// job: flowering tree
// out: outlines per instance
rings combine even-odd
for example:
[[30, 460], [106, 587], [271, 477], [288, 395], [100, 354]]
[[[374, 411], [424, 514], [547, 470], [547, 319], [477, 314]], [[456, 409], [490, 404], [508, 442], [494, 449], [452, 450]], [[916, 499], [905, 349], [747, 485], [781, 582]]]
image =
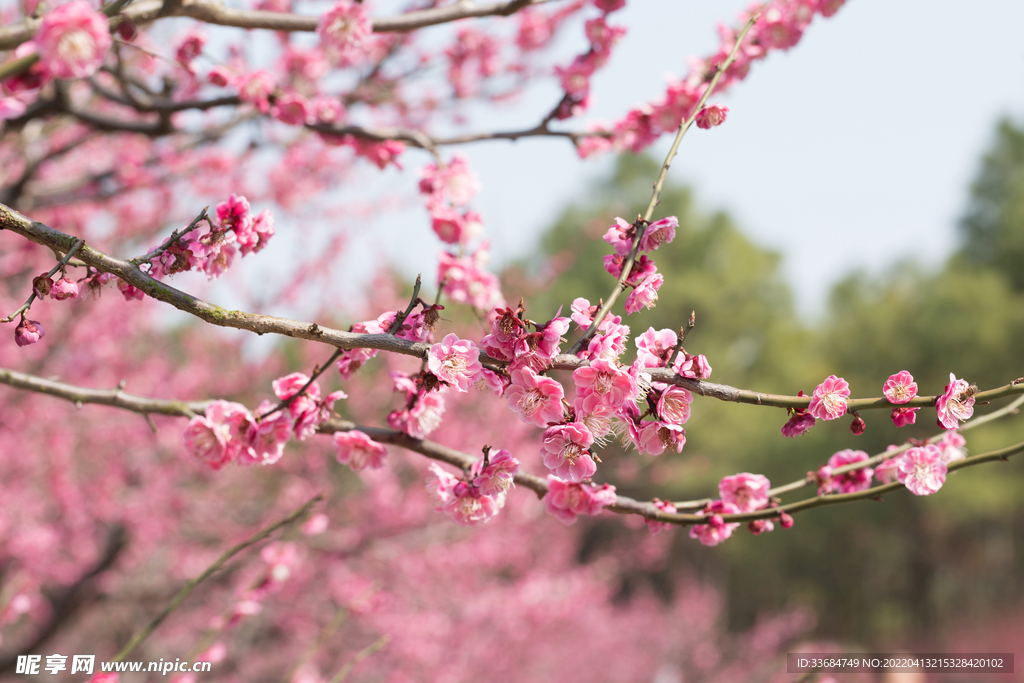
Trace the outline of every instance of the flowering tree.
[[[290, 645], [250, 666], [276, 666], [294, 680], [316, 680], [319, 652], [350, 615], [365, 615], [354, 634], [384, 633], [361, 644], [335, 678], [389, 642], [402, 656], [393, 680], [426, 666], [456, 680], [488, 662], [484, 641], [468, 648], [465, 661], [449, 661], [429, 639], [466, 586], [478, 581], [483, 606], [502, 603], [506, 590], [465, 569], [501, 552], [482, 535], [460, 545], [457, 527], [433, 522], [431, 508], [459, 526], [497, 526], [518, 550], [505, 558], [518, 587], [574, 605], [606, 588], [587, 572], [562, 577], [571, 558], [530, 551], [531, 543], [554, 549], [566, 538], [549, 529], [537, 537], [535, 510], [515, 488], [527, 488], [566, 526], [606, 510], [642, 519], [653, 534], [679, 525], [703, 545], [718, 545], [745, 524], [754, 535], [792, 526], [797, 511], [873, 498], [904, 487], [917, 496], [935, 494], [950, 471], [1016, 455], [1024, 443], [967, 457], [962, 432], [1014, 412], [1024, 398], [975, 418], [975, 405], [1024, 394], [1024, 379], [982, 390], [952, 373], [945, 387], [919, 388], [907, 369], [878, 379], [879, 396], [855, 398], [846, 380], [832, 373], [808, 394], [789, 396], [711, 383], [712, 361], [683, 347], [696, 315], [676, 329], [632, 330], [636, 359], [626, 363], [630, 317], [655, 305], [665, 280], [651, 254], [674, 245], [678, 218], [656, 214], [671, 163], [688, 129], [722, 126], [729, 110], [710, 98], [742, 82], [772, 51], [792, 49], [818, 16], [832, 17], [842, 0], [776, 0], [743, 13], [734, 28], [722, 28], [720, 49], [668, 84], [664, 94], [610, 124], [584, 123], [591, 76], [606, 63], [625, 29], [613, 23], [625, 0], [416, 3], [389, 17], [349, 0], [306, 14], [279, 0], [237, 10], [209, 0], [117, 0], [101, 7], [75, 0], [55, 7], [32, 3], [6, 9], [0, 48], [9, 51], [0, 67], [2, 136], [0, 299], [15, 340], [0, 346], [0, 382], [35, 395], [6, 391], [0, 434], [12, 511], [0, 519], [5, 564], [15, 568], [0, 601], [0, 621], [37, 634], [19, 645], [27, 652], [68, 622], [67, 611], [122, 552], [195, 580], [119, 651], [124, 660], [200, 582], [281, 527], [290, 538], [262, 548], [260, 569], [234, 567], [233, 599], [196, 611], [169, 636], [186, 653], [224, 659], [223, 634], [262, 610], [269, 595], [287, 595], [275, 620]], [[508, 299], [487, 264], [484, 218], [470, 207], [479, 184], [457, 145], [532, 137], [564, 138], [583, 157], [612, 150], [638, 152], [675, 133], [643, 215], [615, 221], [606, 231], [608, 291], [581, 292], [550, 320], [531, 320], [529, 301]], [[314, 281], [329, 276], [343, 242], [289, 257], [277, 244], [332, 207], [326, 193], [347, 177], [416, 163], [424, 220], [442, 242], [433, 302], [423, 299], [419, 279], [407, 301], [379, 286], [366, 320], [332, 327], [329, 301], [317, 301], [312, 322], [258, 312], [317, 292]], [[742, 472], [725, 477], [710, 496], [690, 501], [637, 500], [618, 494], [600, 453], [615, 436], [652, 458], [684, 451], [687, 419], [710, 399], [782, 409], [781, 437], [797, 437], [821, 422], [851, 417], [850, 435], [836, 435], [838, 451], [801, 479], [773, 487], [768, 474]], [[548, 74], [557, 78], [563, 95], [540, 121], [515, 130], [467, 131], [463, 112], [472, 105], [503, 102]], [[910, 440], [875, 456], [847, 446], [867, 427], [861, 411], [884, 410], [897, 428], [915, 423], [922, 408], [936, 411], [937, 433], [926, 441]], [[618, 637], [611, 614], [511, 614], [499, 628], [512, 661], [521, 624], [559, 634], [567, 623], [590, 623], [592, 642]], [[300, 453], [316, 454], [328, 440], [336, 460], [364, 477], [369, 489], [357, 497], [327, 497], [331, 516], [306, 503], [336, 472], [314, 457], [284, 456], [288, 442], [304, 442]], [[239, 359], [240, 340], [208, 334], [212, 326], [302, 340], [295, 372], [281, 352], [257, 363]], [[139, 606], [173, 597], [124, 577], [118, 622], [135, 633]], [[245, 286], [231, 267], [247, 256], [274, 265], [300, 264], [270, 288]], [[582, 23], [589, 47], [567, 64], [552, 64], [549, 47], [557, 35]], [[172, 510], [186, 510], [217, 543], [178, 538]], [[301, 561], [330, 532], [329, 554], [350, 559], [345, 567]], [[280, 510], [247, 511], [246, 486], [273, 494]], [[163, 316], [172, 307], [203, 322], [188, 332], [169, 331]], [[378, 562], [396, 547], [406, 548], [409, 561], [389, 574]], [[723, 661], [720, 647], [687, 663], [706, 673]], [[71, 588], [45, 609], [39, 587], [52, 582]], [[476, 311], [485, 329], [451, 322], [461, 309]], [[414, 610], [435, 615], [434, 627], [409, 625], [407, 615]], [[393, 462], [387, 445], [411, 452], [423, 463]], [[797, 615], [775, 633], [796, 634], [807, 624]], [[282, 523], [251, 535], [267, 519], [296, 508]], [[666, 648], [672, 641], [671, 611], [662, 613]], [[53, 463], [15, 456], [40, 451], [52, 453]], [[617, 619], [653, 622], [648, 610]], [[326, 606], [315, 586], [328, 586], [333, 602]], [[433, 543], [448, 543], [442, 558], [428, 551]], [[272, 635], [249, 632], [250, 647]], [[641, 660], [650, 643], [630, 645]]]

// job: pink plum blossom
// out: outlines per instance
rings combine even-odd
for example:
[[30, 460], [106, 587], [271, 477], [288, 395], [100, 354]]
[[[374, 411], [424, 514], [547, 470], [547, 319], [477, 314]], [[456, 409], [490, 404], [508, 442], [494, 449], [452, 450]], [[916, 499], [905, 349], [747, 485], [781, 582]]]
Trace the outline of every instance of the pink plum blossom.
[[[867, 467], [863, 467], [852, 471], [830, 477], [826, 490], [837, 491], [841, 493], [852, 493], [869, 488], [874, 469]], [[834, 454], [830, 457], [827, 467], [831, 471], [847, 465], [868, 460], [869, 456], [864, 451], [845, 449]]]
[[[332, 392], [322, 400], [319, 385], [314, 380], [303, 394], [290, 402], [287, 409], [295, 422], [294, 430], [297, 439], [301, 441], [314, 434], [318, 426], [329, 419], [332, 405], [337, 400], [347, 398], [346, 394], [341, 391]], [[296, 372], [273, 381], [272, 385], [275, 395], [282, 401], [290, 399], [308, 383], [310, 378], [304, 374]]]
[[481, 459], [474, 463], [470, 473], [476, 476], [473, 480], [473, 486], [479, 489], [482, 494], [494, 497], [501, 505], [504, 500], [503, 496], [514, 486], [514, 477], [519, 472], [520, 462], [506, 449], [489, 449], [487, 460]]
[[941, 439], [936, 445], [942, 449], [942, 458], [944, 463], [948, 465], [956, 461], [962, 460], [966, 458], [965, 445], [966, 447], [966, 440], [958, 431], [945, 431]]
[[265, 70], [257, 70], [238, 77], [235, 81], [239, 91], [239, 96], [242, 101], [255, 105], [261, 113], [268, 113], [270, 108], [269, 97], [274, 91], [276, 84], [273, 76]]
[[414, 438], [423, 439], [440, 426], [446, 409], [445, 392], [444, 389], [420, 395], [411, 409], [395, 411], [389, 414], [387, 420], [390, 427], [406, 433]]
[[271, 116], [288, 125], [299, 126], [303, 125], [310, 121], [312, 117], [310, 104], [306, 98], [299, 94], [291, 93], [277, 98], [270, 111]]
[[626, 314], [632, 314], [637, 312], [644, 308], [652, 308], [655, 304], [658, 298], [657, 290], [661, 287], [664, 282], [663, 274], [657, 273], [647, 277], [638, 285], [634, 289], [627, 298], [625, 305]]
[[363, 5], [351, 0], [341, 0], [320, 17], [317, 31], [323, 45], [343, 62], [350, 62], [372, 33], [372, 23]]
[[623, 256], [627, 256], [630, 252], [632, 248], [632, 241], [634, 230], [632, 224], [621, 218], [616, 217], [614, 224], [611, 225], [603, 237], [604, 241], [610, 244], [614, 249], [616, 254]]
[[590, 478], [596, 473], [596, 463], [588, 450], [594, 439], [589, 429], [583, 423], [576, 422], [568, 424], [551, 426], [544, 432], [542, 451], [544, 465], [552, 471], [558, 478], [571, 482], [580, 482]]
[[663, 421], [674, 424], [681, 425], [686, 423], [690, 416], [690, 405], [693, 400], [692, 394], [687, 390], [680, 387], [671, 386], [663, 391], [657, 403], [657, 414]]
[[637, 349], [637, 360], [641, 362], [644, 367], [665, 367], [678, 341], [677, 333], [669, 328], [655, 331], [652, 326], [644, 333], [636, 337], [635, 342]]
[[50, 290], [49, 297], [60, 301], [77, 298], [79, 291], [77, 283], [64, 276], [57, 281]]
[[578, 324], [581, 329], [587, 329], [592, 325], [594, 317], [600, 308], [596, 305], [592, 306], [588, 300], [584, 298], [576, 298], [571, 305], [572, 314], [571, 319]]
[[[670, 529], [673, 525], [669, 522], [663, 522], [647, 518], [644, 519], [646, 525], [650, 533], [655, 534], [659, 533], [664, 530]], [[670, 502], [654, 498], [651, 503], [660, 511], [671, 514], [676, 514], [677, 508]]]
[[26, 104], [21, 100], [14, 96], [10, 97], [0, 97], [0, 121], [17, 118], [24, 114], [27, 108]]
[[906, 403], [916, 397], [918, 390], [917, 384], [913, 381], [913, 377], [908, 371], [902, 371], [889, 377], [883, 387], [883, 394], [890, 403], [897, 404], [901, 404]]
[[456, 523], [462, 526], [475, 526], [486, 522], [496, 515], [501, 506], [492, 496], [483, 494], [479, 489], [464, 482], [459, 482], [452, 489], [450, 495], [444, 504], [443, 509]]
[[725, 477], [719, 482], [719, 490], [722, 502], [736, 505], [740, 512], [752, 512], [768, 505], [769, 497], [770, 482], [764, 475], [747, 473], [741, 473]]
[[37, 342], [45, 336], [45, 330], [41, 323], [37, 321], [27, 319], [23, 317], [19, 323], [15, 330], [15, 339], [16, 343], [20, 348]]
[[562, 403], [564, 391], [561, 385], [552, 378], [538, 376], [531, 368], [526, 367], [511, 372], [511, 383], [505, 393], [509, 408], [518, 413], [522, 421], [544, 427], [549, 423], [562, 421], [564, 413]]
[[428, 475], [425, 479], [425, 487], [436, 511], [440, 512], [443, 511], [445, 504], [450, 500], [453, 495], [453, 489], [459, 483], [459, 479], [442, 468], [436, 463], [430, 463], [428, 470]]
[[594, 406], [601, 404], [617, 409], [633, 392], [633, 383], [627, 370], [619, 367], [616, 361], [602, 359], [592, 360], [589, 366], [577, 368], [573, 373], [578, 399], [582, 400], [583, 412], [593, 412]]
[[845, 414], [847, 407], [847, 399], [850, 394], [849, 385], [844, 379], [831, 375], [815, 388], [807, 412], [817, 419], [826, 420], [834, 420]]
[[947, 466], [943, 459], [943, 450], [934, 444], [929, 444], [922, 447], [912, 447], [905, 452], [898, 459], [897, 479], [914, 495], [930, 495], [938, 491], [944, 483], [947, 475]]
[[374, 441], [364, 432], [357, 430], [353, 430], [346, 432], [337, 432], [332, 436], [338, 462], [347, 465], [356, 472], [366, 469], [380, 469], [384, 464], [384, 459], [387, 454], [386, 448], [381, 444]]
[[709, 516], [708, 523], [695, 525], [691, 528], [689, 534], [691, 538], [698, 539], [704, 546], [715, 546], [729, 538], [734, 530], [739, 527], [740, 523], [726, 523], [720, 515], [725, 514], [738, 514], [741, 510], [734, 504], [717, 500], [705, 508], [705, 513]]
[[899, 408], [894, 408], [891, 414], [891, 418], [894, 425], [899, 428], [909, 425], [915, 424], [916, 420], [916, 414], [919, 408], [897, 407]]
[[553, 475], [548, 475], [548, 490], [543, 499], [546, 511], [554, 516], [567, 525], [575, 524], [578, 515], [597, 515], [606, 506], [612, 504], [616, 501], [615, 487], [607, 484], [598, 487], [587, 484], [567, 482]]
[[950, 382], [946, 385], [944, 394], [937, 399], [936, 406], [939, 425], [948, 430], [958, 429], [960, 421], [965, 421], [973, 415], [975, 401], [974, 394], [976, 389], [965, 380], [961, 379], [956, 379], [954, 373], [950, 373]]
[[109, 30], [109, 18], [93, 8], [87, 0], [74, 0], [45, 14], [34, 39], [42, 65], [53, 78], [84, 78], [92, 75], [101, 66], [112, 41]]
[[704, 129], [709, 129], [720, 125], [726, 120], [729, 108], [720, 104], [713, 104], [705, 107], [698, 112], [695, 118], [695, 122], [698, 127]]
[[658, 220], [650, 224], [645, 230], [641, 238], [639, 247], [640, 251], [651, 251], [655, 250], [663, 244], [670, 243], [674, 239], [678, 225], [678, 218], [674, 216], [670, 216]]
[[472, 341], [462, 340], [455, 334], [447, 334], [441, 342], [431, 346], [428, 352], [428, 369], [443, 382], [454, 387], [460, 392], [466, 393], [470, 384], [477, 374], [481, 373], [482, 367], [479, 361], [479, 350]]
[[640, 452], [650, 455], [659, 455], [666, 450], [671, 450], [677, 453], [681, 452], [686, 442], [685, 430], [679, 425], [660, 421], [645, 421], [640, 423], [636, 435], [633, 439]]
[[[244, 441], [246, 448], [240, 451], [238, 457], [239, 463], [245, 465], [261, 464], [265, 465], [274, 464], [282, 457], [285, 444], [290, 438], [293, 427], [293, 422], [288, 412], [284, 410], [279, 410], [257, 422], [253, 421], [249, 426]], [[274, 408], [275, 404], [265, 400], [257, 408], [256, 415], [264, 415]]]
[[246, 437], [253, 420], [247, 409], [240, 404], [218, 400], [210, 403], [205, 411], [205, 415], [193, 417], [185, 429], [184, 436], [186, 447], [190, 454], [215, 471], [236, 458], [246, 446]]

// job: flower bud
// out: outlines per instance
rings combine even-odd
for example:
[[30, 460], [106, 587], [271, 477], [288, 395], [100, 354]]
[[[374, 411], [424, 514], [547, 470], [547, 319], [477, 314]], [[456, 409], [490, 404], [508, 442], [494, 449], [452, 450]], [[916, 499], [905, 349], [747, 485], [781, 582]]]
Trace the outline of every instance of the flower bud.
[[135, 25], [132, 21], [125, 19], [118, 24], [115, 30], [118, 36], [126, 42], [132, 42], [138, 36], [138, 31]]
[[26, 346], [37, 342], [45, 335], [45, 331], [42, 325], [37, 321], [33, 321], [22, 318], [15, 331], [15, 340], [18, 346]]
[[854, 413], [854, 419], [850, 426], [851, 432], [855, 435], [859, 435], [863, 434], [866, 428], [866, 423], [859, 414]]
[[50, 291], [50, 298], [61, 301], [68, 299], [77, 298], [79, 291], [78, 284], [66, 277], [61, 277], [53, 286]]
[[787, 529], [791, 528], [794, 523], [793, 517], [784, 511], [780, 515], [780, 523], [783, 529]]

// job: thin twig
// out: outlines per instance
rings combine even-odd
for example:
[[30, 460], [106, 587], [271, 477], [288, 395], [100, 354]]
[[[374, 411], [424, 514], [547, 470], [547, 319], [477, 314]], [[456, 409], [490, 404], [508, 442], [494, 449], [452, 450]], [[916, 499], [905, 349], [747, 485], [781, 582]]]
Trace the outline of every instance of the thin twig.
[[205, 206], [187, 227], [181, 230], [174, 230], [169, 238], [156, 249], [142, 256], [129, 259], [129, 262], [137, 266], [143, 263], [150, 262], [163, 254], [181, 238], [193, 230], [198, 226], [199, 222], [205, 219], [209, 222], [209, 218], [207, 214], [209, 206]]
[[[64, 256], [44, 277], [50, 277], [62, 268], [66, 266], [71, 259], [84, 243], [84, 239], [78, 238]], [[13, 321], [15, 317], [29, 310], [33, 302], [38, 296], [34, 286], [32, 292], [24, 304], [5, 318], [0, 319], [0, 323], [8, 323]]]
[[390, 640], [390, 636], [385, 634], [352, 657], [338, 672], [328, 683], [340, 683], [345, 680], [354, 668], [359, 663], [376, 652], [384, 648]]
[[622, 271], [608, 298], [595, 316], [592, 324], [570, 349], [569, 353], [574, 356], [597, 331], [599, 326], [608, 314], [620, 293], [624, 291], [638, 252], [640, 241], [658, 203], [672, 161], [676, 155], [683, 137], [714, 90], [721, 76], [735, 60], [738, 51], [747, 34], [759, 18], [759, 13], [751, 17], [738, 36], [735, 44], [727, 59], [719, 65], [708, 86], [688, 118], [680, 124], [676, 136], [663, 164], [653, 190], [652, 196], [643, 215], [633, 223], [634, 234], [632, 247], [628, 256], [622, 266]]
[[278, 522], [258, 532], [246, 540], [234, 546], [224, 553], [202, 573], [188, 582], [174, 597], [161, 613], [157, 616], [129, 641], [127, 645], [114, 657], [112, 661], [121, 662], [158, 627], [188, 596], [197, 586], [218, 570], [235, 555], [258, 542], [266, 538], [279, 529], [295, 522], [307, 514], [312, 507], [323, 499], [323, 494], [317, 494], [297, 510]]
[[687, 324], [685, 327], [680, 328], [680, 333], [678, 341], [666, 365], [667, 368], [672, 369], [676, 359], [683, 347], [683, 344], [687, 335], [695, 326], [695, 311], [692, 312]]

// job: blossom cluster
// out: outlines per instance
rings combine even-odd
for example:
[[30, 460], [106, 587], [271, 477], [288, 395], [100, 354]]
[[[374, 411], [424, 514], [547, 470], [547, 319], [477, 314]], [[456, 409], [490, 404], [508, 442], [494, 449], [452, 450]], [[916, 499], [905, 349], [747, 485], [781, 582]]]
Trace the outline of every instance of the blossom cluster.
[[[799, 436], [815, 425], [816, 420], [835, 420], [847, 414], [847, 402], [851, 392], [848, 383], [842, 378], [831, 375], [816, 387], [806, 409], [789, 408], [790, 419], [782, 426], [782, 435], [789, 437]], [[947, 430], [956, 430], [962, 422], [973, 416], [976, 388], [965, 380], [956, 378], [954, 373], [950, 373], [950, 380], [944, 389], [944, 393], [936, 398], [937, 425]], [[911, 374], [904, 370], [890, 376], [883, 386], [883, 397], [894, 406], [890, 417], [896, 428], [915, 424], [917, 411], [921, 408], [903, 405], [918, 397], [918, 386]], [[855, 413], [851, 430], [858, 435], [864, 432], [865, 424], [859, 414]], [[804, 395], [801, 390], [798, 395]]]
[[438, 512], [445, 512], [457, 523], [463, 526], [472, 526], [485, 523], [495, 516], [505, 504], [507, 493], [514, 485], [514, 478], [519, 470], [520, 462], [507, 450], [486, 448], [484, 457], [474, 463], [461, 478], [453, 475], [434, 463], [430, 465], [426, 488]]
[[296, 372], [275, 380], [272, 384], [274, 393], [281, 403], [277, 405], [266, 400], [259, 405], [254, 416], [243, 404], [221, 400], [213, 401], [201, 416], [197, 415], [191, 419], [184, 432], [186, 450], [195, 458], [216, 471], [233, 461], [243, 465], [274, 464], [282, 457], [285, 444], [292, 436], [301, 441], [316, 433], [318, 427], [329, 419], [334, 402], [347, 397], [343, 391], [335, 391], [323, 397], [318, 383], [304, 374]]
[[[658, 273], [654, 261], [649, 259], [646, 254], [673, 240], [678, 226], [678, 219], [673, 215], [646, 225], [631, 224], [618, 217], [603, 237], [614, 249], [615, 253], [604, 257], [604, 264], [607, 272], [617, 278], [621, 277], [626, 264], [632, 255], [639, 254], [622, 282], [633, 289], [625, 303], [626, 314], [635, 313], [645, 308], [652, 308], [658, 297], [657, 292], [664, 283], [664, 276]], [[638, 233], [642, 229], [636, 251], [633, 245]]]

